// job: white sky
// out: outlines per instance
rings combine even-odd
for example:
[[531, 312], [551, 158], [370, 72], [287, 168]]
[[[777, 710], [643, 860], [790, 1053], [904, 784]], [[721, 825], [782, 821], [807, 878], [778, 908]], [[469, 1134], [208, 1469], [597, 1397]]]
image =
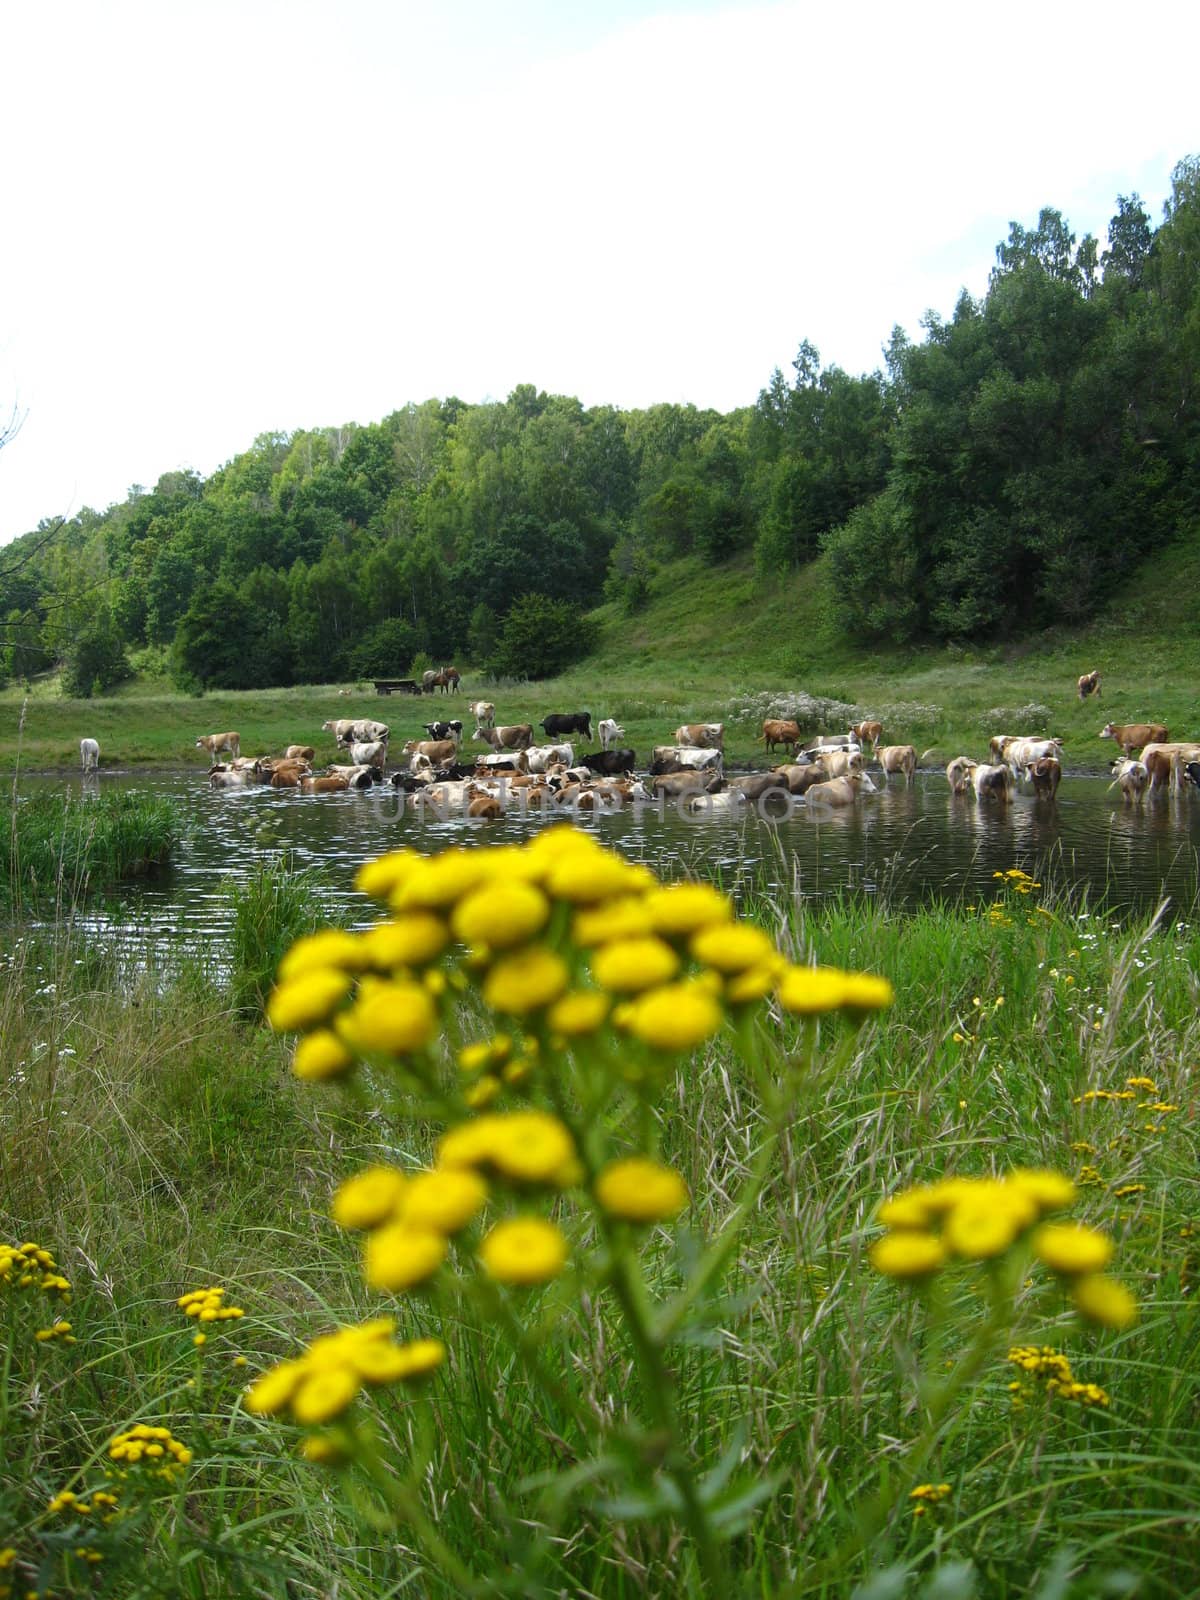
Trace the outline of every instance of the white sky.
[[179, 466], [209, 473], [264, 431], [375, 421], [405, 403], [454, 393], [471, 402], [504, 397], [519, 383], [629, 408], [670, 400], [727, 410], [749, 403], [805, 337], [851, 373], [874, 369], [895, 322], [916, 338], [926, 308], [949, 314], [961, 285], [981, 294], [1010, 218], [1031, 227], [1042, 205], [1057, 206], [1077, 233], [1103, 233], [1119, 193], [1139, 192], [1157, 225], [1175, 161], [1199, 149], [1200, 6], [1175, 0], [1069, 5], [1062, 0], [744, 4], [733, 0], [18, 0], [0, 0], [0, 98], [7, 134], [0, 216], [0, 423], [15, 401], [26, 422], [0, 455], [0, 540], [88, 504], [100, 508]]

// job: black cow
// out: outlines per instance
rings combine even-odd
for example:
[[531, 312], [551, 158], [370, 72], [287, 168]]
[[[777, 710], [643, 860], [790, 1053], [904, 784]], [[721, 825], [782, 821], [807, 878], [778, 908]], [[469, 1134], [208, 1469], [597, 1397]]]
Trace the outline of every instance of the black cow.
[[576, 732], [589, 741], [593, 738], [592, 734], [590, 713], [583, 712], [568, 714], [550, 714], [540, 724], [548, 740], [560, 739]]
[[636, 763], [635, 751], [627, 748], [582, 755], [579, 759], [578, 765], [585, 767], [596, 776], [615, 777], [634, 770]]
[[460, 742], [464, 723], [460, 720], [440, 721], [424, 725], [431, 740], [444, 740], [452, 737]]
[[1200, 762], [1190, 761], [1184, 764], [1184, 772], [1186, 780], [1190, 782], [1195, 786], [1200, 787]]

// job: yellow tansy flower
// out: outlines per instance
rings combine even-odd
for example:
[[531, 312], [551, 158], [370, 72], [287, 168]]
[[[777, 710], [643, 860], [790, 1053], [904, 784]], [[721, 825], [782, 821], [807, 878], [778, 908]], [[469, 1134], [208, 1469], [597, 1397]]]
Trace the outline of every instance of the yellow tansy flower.
[[298, 1041], [293, 1055], [292, 1070], [297, 1077], [307, 1081], [321, 1081], [343, 1075], [353, 1065], [353, 1056], [341, 1038], [331, 1030], [323, 1029], [307, 1034]]
[[433, 1002], [424, 987], [412, 982], [399, 981], [392, 983], [381, 983], [361, 995], [350, 1018], [352, 1036], [362, 1049], [400, 1055], [419, 1050], [431, 1041], [437, 1031], [437, 1013]]
[[663, 940], [653, 937], [622, 940], [602, 946], [591, 957], [592, 973], [597, 983], [605, 989], [620, 993], [634, 993], [663, 984], [675, 976], [680, 964], [680, 958], [674, 949]]
[[682, 883], [657, 889], [648, 894], [642, 902], [652, 930], [666, 937], [685, 937], [713, 925], [731, 922], [734, 914], [731, 902], [712, 885], [701, 883]]
[[694, 935], [690, 942], [691, 953], [697, 962], [727, 975], [770, 963], [777, 953], [771, 939], [761, 928], [748, 924], [720, 924], [706, 927]]
[[1099, 1273], [1109, 1262], [1113, 1253], [1113, 1242], [1108, 1236], [1081, 1224], [1062, 1223], [1043, 1225], [1034, 1236], [1034, 1250], [1037, 1257], [1055, 1272], [1064, 1275]]
[[551, 1222], [535, 1217], [520, 1217], [497, 1223], [482, 1242], [479, 1254], [485, 1270], [496, 1281], [513, 1285], [528, 1286], [550, 1281], [562, 1271], [567, 1258], [567, 1241], [559, 1228]]
[[332, 1218], [342, 1227], [359, 1230], [371, 1229], [398, 1215], [408, 1184], [406, 1177], [398, 1168], [386, 1165], [374, 1165], [345, 1180], [335, 1192], [331, 1206]]
[[543, 928], [550, 915], [550, 905], [545, 895], [534, 885], [519, 881], [487, 884], [471, 893], [458, 904], [452, 916], [452, 928], [457, 938], [470, 945], [480, 945], [499, 950], [525, 943]]
[[402, 1221], [384, 1226], [371, 1233], [366, 1242], [364, 1261], [366, 1280], [371, 1287], [385, 1291], [401, 1292], [423, 1283], [439, 1269], [446, 1255], [446, 1241], [443, 1235], [430, 1229], [413, 1228]]
[[387, 853], [360, 866], [355, 876], [354, 885], [356, 889], [378, 900], [386, 900], [397, 889], [414, 867], [424, 859], [416, 852], [406, 848]]
[[903, 1279], [923, 1277], [937, 1271], [946, 1262], [946, 1252], [939, 1239], [930, 1234], [913, 1231], [906, 1231], [887, 1235], [873, 1243], [869, 1253], [872, 1266], [885, 1275]]
[[408, 1227], [425, 1228], [445, 1234], [456, 1233], [468, 1224], [485, 1205], [488, 1193], [487, 1185], [476, 1173], [466, 1170], [443, 1169], [417, 1173], [408, 1183], [403, 1197], [401, 1215], [403, 1221]]
[[630, 1157], [610, 1162], [598, 1175], [595, 1184], [596, 1199], [603, 1209], [610, 1214], [636, 1223], [650, 1223], [674, 1218], [687, 1206], [689, 1198], [687, 1187], [682, 1178], [675, 1170], [645, 1157]]
[[793, 967], [786, 969], [778, 985], [778, 997], [783, 1009], [797, 1015], [811, 1015], [838, 1009], [843, 1005], [846, 993], [845, 973], [833, 968]]
[[483, 984], [483, 998], [488, 1006], [499, 1012], [514, 1015], [524, 1015], [552, 1004], [567, 987], [569, 975], [565, 962], [556, 954], [538, 945], [500, 958], [489, 970]]
[[546, 1020], [551, 1031], [567, 1038], [579, 1037], [595, 1032], [603, 1023], [608, 1013], [610, 1001], [607, 995], [599, 991], [573, 991], [564, 995], [548, 1009]]
[[267, 1017], [271, 1027], [280, 1032], [305, 1031], [327, 1020], [351, 990], [352, 978], [348, 973], [334, 968], [317, 968], [303, 973], [279, 985], [270, 996], [267, 1007]]
[[429, 912], [412, 912], [399, 919], [378, 924], [360, 936], [361, 951], [365, 964], [378, 970], [420, 967], [436, 959], [449, 942], [449, 930], [440, 918]]
[[1084, 1318], [1101, 1326], [1119, 1330], [1132, 1325], [1138, 1314], [1135, 1298], [1121, 1283], [1102, 1273], [1077, 1276], [1070, 1285], [1071, 1298], [1077, 1310]]
[[722, 1021], [722, 1011], [716, 999], [704, 985], [693, 982], [668, 985], [648, 991], [632, 1003], [626, 1025], [633, 1036], [655, 1049], [675, 1053], [688, 1051], [716, 1033]]
[[329, 928], [297, 939], [280, 961], [277, 976], [280, 983], [311, 971], [330, 968], [354, 971], [362, 965], [362, 950], [358, 936], [343, 929]]

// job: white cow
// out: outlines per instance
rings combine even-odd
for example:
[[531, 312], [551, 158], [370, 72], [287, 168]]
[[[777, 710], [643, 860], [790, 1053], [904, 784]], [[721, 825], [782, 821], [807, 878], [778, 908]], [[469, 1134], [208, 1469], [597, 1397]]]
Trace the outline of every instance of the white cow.
[[545, 772], [551, 764], [560, 763], [567, 768], [574, 764], [574, 752], [571, 743], [529, 746], [525, 752], [528, 760], [528, 772], [533, 773]]
[[80, 754], [83, 773], [97, 772], [99, 764], [99, 745], [95, 739], [86, 737], [80, 740]]
[[723, 756], [719, 750], [674, 746], [654, 747], [652, 763], [673, 761], [686, 768], [723, 770]]
[[468, 709], [475, 717], [477, 726], [487, 728], [494, 728], [495, 708], [494, 703], [480, 701], [469, 703]]
[[598, 733], [601, 743], [602, 749], [607, 751], [617, 745], [619, 741], [625, 738], [625, 730], [614, 719], [604, 719], [598, 722]]

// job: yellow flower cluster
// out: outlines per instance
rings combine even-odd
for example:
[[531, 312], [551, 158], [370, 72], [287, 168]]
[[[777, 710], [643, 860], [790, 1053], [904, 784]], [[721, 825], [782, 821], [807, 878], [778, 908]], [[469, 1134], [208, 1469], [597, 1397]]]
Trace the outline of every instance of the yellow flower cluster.
[[21, 1289], [35, 1289], [67, 1298], [70, 1292], [70, 1283], [57, 1269], [57, 1264], [51, 1252], [31, 1241], [15, 1246], [0, 1242], [0, 1286]]
[[[568, 1054], [588, 1053], [616, 1083], [639, 1093], [656, 1082], [655, 1065], [710, 1041], [730, 1014], [768, 999], [799, 1018], [842, 1011], [857, 1019], [892, 1003], [891, 985], [872, 975], [789, 964], [763, 929], [738, 922], [729, 898], [705, 884], [662, 885], [648, 869], [602, 847], [589, 835], [567, 825], [546, 830], [522, 846], [446, 850], [429, 858], [402, 848], [363, 865], [356, 887], [386, 905], [388, 917], [364, 933], [328, 929], [297, 941], [281, 962], [267, 1017], [277, 1031], [301, 1033], [292, 1069], [309, 1081], [341, 1077], [362, 1057], [397, 1061], [423, 1089], [441, 1082], [439, 1046], [456, 1038], [461, 1000], [473, 992], [495, 1023], [491, 1035], [450, 1048], [458, 1069], [444, 1098], [449, 1123], [427, 1172], [377, 1165], [348, 1178], [333, 1198], [336, 1222], [364, 1233], [364, 1272], [371, 1287], [390, 1294], [418, 1288], [439, 1273], [454, 1238], [473, 1226], [492, 1198], [515, 1200], [520, 1208], [460, 1245], [495, 1282], [519, 1287], [545, 1283], [564, 1270], [570, 1250], [562, 1229], [528, 1203], [580, 1188], [606, 1219], [635, 1226], [671, 1220], [688, 1206], [688, 1189], [679, 1173], [641, 1153], [603, 1161], [594, 1150], [586, 1170], [570, 1129], [557, 1114], [531, 1105], [486, 1110], [504, 1093], [532, 1101]], [[272, 1412], [288, 1406], [301, 1422], [336, 1414], [358, 1389], [353, 1360], [330, 1357], [339, 1377], [288, 1362], [251, 1389], [250, 1407]]]
[[918, 1517], [923, 1516], [936, 1509], [952, 1493], [951, 1484], [943, 1482], [938, 1484], [922, 1484], [915, 1487], [910, 1493], [909, 1497], [914, 1503], [912, 1507], [913, 1515]]
[[193, 1458], [193, 1452], [174, 1437], [166, 1427], [137, 1423], [131, 1428], [115, 1436], [110, 1443], [108, 1453], [111, 1460], [122, 1467], [148, 1468], [151, 1474], [169, 1483], [180, 1477]]
[[85, 1517], [94, 1515], [101, 1523], [110, 1524], [120, 1515], [118, 1494], [99, 1488], [83, 1498], [70, 1490], [62, 1490], [50, 1500], [47, 1507], [48, 1513]]
[[223, 1303], [227, 1291], [222, 1287], [216, 1286], [187, 1292], [177, 1300], [178, 1307], [190, 1318], [194, 1318], [201, 1323], [210, 1323], [222, 1320], [238, 1319], [244, 1316], [243, 1308]]
[[364, 1387], [420, 1379], [437, 1369], [445, 1359], [445, 1348], [438, 1340], [425, 1339], [403, 1344], [394, 1344], [395, 1320], [379, 1318], [314, 1339], [303, 1356], [281, 1363], [261, 1376], [245, 1395], [246, 1409], [258, 1415], [277, 1415], [289, 1410], [296, 1421], [305, 1425], [323, 1424], [343, 1414]]
[[1022, 895], [1031, 894], [1042, 887], [1041, 883], [1020, 869], [1014, 868], [1003, 871], [995, 871], [992, 875], [994, 879], [1001, 880], [1004, 887]]
[[[361, 934], [329, 929], [298, 941], [283, 958], [267, 1015], [276, 1030], [303, 1034], [292, 1065], [299, 1076], [313, 1080], [340, 1077], [361, 1054], [420, 1059], [442, 1031], [440, 1013], [466, 983], [474, 983], [490, 1011], [557, 1041], [586, 1036], [609, 1016], [631, 1042], [665, 1054], [687, 1051], [716, 1034], [725, 1011], [774, 995], [783, 1009], [801, 1016], [840, 1010], [860, 1014], [887, 1007], [894, 997], [888, 982], [868, 975], [791, 966], [761, 929], [737, 923], [729, 900], [707, 884], [660, 885], [649, 870], [605, 849], [586, 834], [567, 825], [542, 832], [525, 846], [447, 850], [430, 858], [402, 849], [365, 864], [356, 880], [359, 888], [388, 905], [390, 918]], [[473, 1072], [494, 1063], [470, 1056], [462, 1065]]]
[[[1066, 1354], [1045, 1346], [1017, 1346], [1009, 1350], [1007, 1359], [1034, 1380], [1043, 1383], [1046, 1393], [1087, 1407], [1093, 1406], [1108, 1407], [1110, 1402], [1107, 1392], [1097, 1385], [1076, 1380]], [[1033, 1392], [1029, 1384], [1019, 1379], [1008, 1384], [1014, 1404], [1020, 1408]]]
[[48, 1343], [53, 1341], [68, 1345], [72, 1345], [77, 1342], [72, 1330], [72, 1324], [68, 1321], [57, 1319], [52, 1325], [36, 1330], [35, 1339], [43, 1343]]
[[1035, 1257], [1066, 1281], [1075, 1307], [1086, 1319], [1115, 1329], [1127, 1326], [1136, 1318], [1136, 1307], [1127, 1289], [1103, 1273], [1114, 1251], [1109, 1237], [1081, 1224], [1044, 1222], [1046, 1215], [1067, 1209], [1075, 1200], [1076, 1188], [1069, 1178], [1054, 1171], [1018, 1169], [1001, 1178], [952, 1178], [910, 1189], [883, 1202], [877, 1218], [889, 1231], [871, 1246], [871, 1265], [888, 1276], [919, 1281], [955, 1260], [989, 1262], [1004, 1256], [1017, 1242], [1029, 1240]]

